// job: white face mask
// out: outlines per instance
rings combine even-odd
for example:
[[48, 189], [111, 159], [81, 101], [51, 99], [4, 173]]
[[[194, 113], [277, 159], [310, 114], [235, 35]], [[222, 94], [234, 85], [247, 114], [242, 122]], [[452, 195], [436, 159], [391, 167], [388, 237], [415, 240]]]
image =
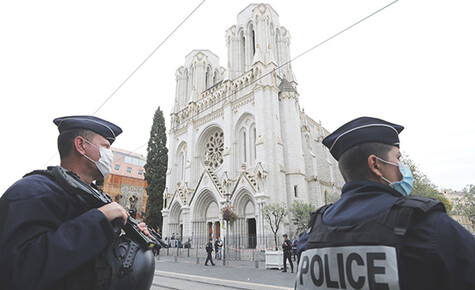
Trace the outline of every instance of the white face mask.
[[100, 154], [100, 159], [96, 162], [86, 155], [83, 156], [87, 158], [87, 159], [96, 164], [96, 166], [103, 176], [105, 178], [111, 171], [113, 163], [113, 153], [111, 149], [104, 148], [102, 147], [98, 147], [86, 140], [85, 140], [87, 143], [93, 146], [99, 150]]

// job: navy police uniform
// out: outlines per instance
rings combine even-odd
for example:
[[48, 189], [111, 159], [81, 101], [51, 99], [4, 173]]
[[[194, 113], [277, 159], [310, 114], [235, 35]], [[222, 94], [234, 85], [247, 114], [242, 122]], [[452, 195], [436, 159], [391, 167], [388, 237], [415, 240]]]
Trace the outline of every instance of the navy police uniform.
[[[74, 196], [48, 177], [43, 175], [34, 174], [25, 177], [14, 184], [6, 191], [0, 199], [0, 288], [5, 289], [95, 289], [98, 276], [97, 268], [105, 266], [99, 263], [103, 250], [114, 240], [114, 233], [111, 224], [103, 213], [96, 209], [85, 209]], [[81, 128], [93, 131], [103, 136], [112, 143], [122, 130], [113, 124], [93, 116], [74, 116], [55, 119], [54, 123], [58, 126], [60, 133], [72, 129]]]
[[[342, 190], [341, 198], [332, 205], [323, 207], [313, 214], [308, 229], [302, 236], [298, 243], [299, 266], [296, 282], [296, 289], [330, 288], [341, 289], [363, 288], [368, 289], [395, 289], [390, 285], [395, 285], [396, 289], [475, 289], [475, 238], [458, 223], [447, 215], [441, 203], [429, 199], [417, 197], [403, 197], [399, 192], [388, 186], [374, 181], [353, 181], [345, 184]], [[351, 147], [367, 142], [377, 142], [399, 146], [398, 134], [403, 127], [378, 119], [363, 117], [347, 123], [324, 140], [324, 144], [330, 149], [333, 156], [337, 159]], [[392, 212], [397, 221], [406, 221], [402, 230], [386, 221]], [[396, 205], [412, 203], [413, 207], [408, 215], [405, 208], [398, 207], [396, 212]], [[383, 232], [385, 236], [378, 235], [378, 231]], [[424, 209], [424, 204], [432, 204]]]
[[[284, 268], [283, 272], [287, 272], [287, 268], [286, 263], [288, 259], [291, 268], [291, 272], [293, 273], [294, 267], [292, 262], [291, 255], [292, 245], [289, 239], [284, 239], [284, 242], [282, 243], [283, 253], [283, 264]], [[287, 234], [284, 234], [283, 237], [286, 238], [288, 237]]]

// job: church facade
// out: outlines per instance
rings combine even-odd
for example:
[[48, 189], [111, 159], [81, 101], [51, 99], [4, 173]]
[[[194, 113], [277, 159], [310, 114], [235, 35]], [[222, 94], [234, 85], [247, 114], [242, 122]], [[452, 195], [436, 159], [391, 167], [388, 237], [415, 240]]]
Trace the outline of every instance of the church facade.
[[[163, 211], [163, 235], [169, 237], [173, 234], [186, 238], [231, 236], [250, 237], [243, 242], [250, 248], [261, 248], [266, 245], [265, 237], [273, 234], [263, 215], [263, 206], [272, 203], [283, 203], [289, 208], [296, 199], [319, 206], [324, 204], [327, 195], [340, 193], [343, 182], [336, 162], [320, 141], [330, 133], [319, 123], [313, 120], [300, 108], [297, 84], [291, 64], [289, 31], [280, 25], [278, 14], [268, 4], [251, 4], [237, 15], [237, 24], [226, 30], [227, 60], [225, 68], [220, 65], [218, 56], [208, 50], [194, 50], [186, 56], [185, 64], [176, 70], [176, 94], [172, 112], [169, 136], [169, 158]], [[221, 211], [225, 206], [231, 206], [238, 218], [226, 230]], [[288, 216], [280, 233], [295, 234], [295, 228]]]

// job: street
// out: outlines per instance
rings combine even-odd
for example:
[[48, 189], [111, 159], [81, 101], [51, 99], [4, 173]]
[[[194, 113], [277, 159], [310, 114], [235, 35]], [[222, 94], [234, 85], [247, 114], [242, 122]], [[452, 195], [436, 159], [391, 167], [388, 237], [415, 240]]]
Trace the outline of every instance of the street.
[[209, 290], [216, 289], [293, 289], [295, 278], [295, 274], [289, 272], [284, 273], [277, 269], [265, 269], [264, 262], [259, 262], [257, 269], [254, 261], [229, 261], [228, 265], [223, 266], [223, 260], [215, 260], [215, 266], [204, 266], [205, 259], [199, 258], [199, 265], [196, 258], [179, 257], [169, 256], [161, 256], [156, 261], [155, 275], [151, 289], [205, 289]]

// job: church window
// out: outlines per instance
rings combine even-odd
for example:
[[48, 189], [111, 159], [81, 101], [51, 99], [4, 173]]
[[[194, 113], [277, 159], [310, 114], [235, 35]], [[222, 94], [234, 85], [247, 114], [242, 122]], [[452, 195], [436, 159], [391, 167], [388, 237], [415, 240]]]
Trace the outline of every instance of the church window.
[[250, 162], [253, 166], [255, 164], [256, 156], [256, 129], [253, 125], [250, 130], [250, 137], [249, 146], [250, 158]]
[[185, 170], [185, 156], [184, 152], [181, 152], [180, 157], [180, 180], [184, 180]]
[[213, 77], [213, 81], [212, 85], [215, 85], [217, 83], [218, 79], [218, 71], [216, 70], [215, 69]]
[[297, 197], [298, 193], [298, 185], [294, 185], [294, 197]]
[[241, 31], [240, 36], [241, 41], [240, 42], [240, 64], [241, 72], [239, 73], [244, 73], [245, 69], [245, 38], [243, 32], [244, 31]]
[[204, 150], [205, 160], [211, 161], [209, 166], [213, 169], [216, 169], [222, 165], [224, 160], [223, 158], [224, 144], [223, 132], [221, 130], [217, 130], [212, 134], [209, 137], [205, 146]]
[[208, 67], [206, 72], [205, 81], [205, 89], [207, 89], [211, 87], [212, 86], [211, 82], [212, 80], [211, 73], [211, 69], [212, 68]]
[[252, 56], [254, 56], [256, 51], [255, 35], [255, 32], [252, 26], [251, 30], [252, 29], [251, 33], [251, 37], [252, 45], [251, 43], [252, 52]]
[[246, 140], [246, 132], [243, 132], [243, 156], [244, 162], [247, 162], [247, 152], [246, 147], [247, 149]]

